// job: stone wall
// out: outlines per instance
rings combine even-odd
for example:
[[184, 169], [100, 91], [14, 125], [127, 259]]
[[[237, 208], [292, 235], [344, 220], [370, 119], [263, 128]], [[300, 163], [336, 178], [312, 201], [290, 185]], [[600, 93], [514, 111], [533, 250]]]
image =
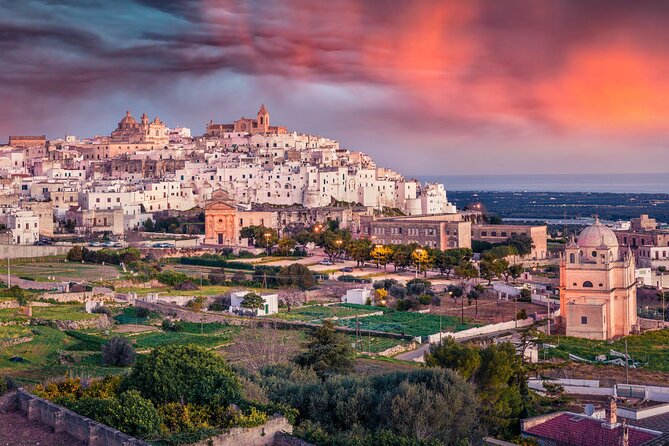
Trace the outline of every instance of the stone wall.
[[18, 389], [16, 397], [16, 402], [18, 410], [25, 414], [29, 420], [35, 420], [52, 427], [55, 432], [64, 432], [81, 441], [85, 442], [90, 446], [149, 446], [147, 443], [123, 433], [115, 429], [75, 413], [65, 408], [31, 394], [23, 389]]
[[274, 440], [274, 446], [314, 446], [314, 445], [298, 438], [290, 434], [286, 433], [277, 433]]
[[264, 425], [252, 428], [233, 428], [224, 434], [210, 438], [198, 443], [192, 446], [272, 446], [276, 444], [275, 441], [277, 434], [281, 432], [292, 433], [292, 426], [284, 416], [276, 416], [267, 421]]
[[21, 344], [31, 342], [34, 338], [31, 336], [24, 336], [26, 337], [21, 337], [5, 339], [0, 339], [0, 348], [4, 348]]
[[0, 258], [5, 259], [10, 258], [10, 259], [42, 257], [62, 255], [66, 255], [71, 246], [57, 246], [53, 245], [47, 246], [25, 245], [0, 245]]
[[53, 300], [57, 302], [78, 302], [82, 303], [93, 300], [100, 300], [113, 301], [116, 294], [112, 291], [111, 293], [78, 292], [58, 293], [45, 293], [39, 296], [42, 299], [49, 300]]

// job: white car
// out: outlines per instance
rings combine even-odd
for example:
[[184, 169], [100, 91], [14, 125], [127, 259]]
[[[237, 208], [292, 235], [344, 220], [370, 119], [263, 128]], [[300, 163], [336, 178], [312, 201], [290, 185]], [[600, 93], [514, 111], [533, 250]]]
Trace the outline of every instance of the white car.
[[333, 262], [328, 259], [324, 259], [320, 261], [319, 264], [324, 265], [330, 266], [333, 265]]

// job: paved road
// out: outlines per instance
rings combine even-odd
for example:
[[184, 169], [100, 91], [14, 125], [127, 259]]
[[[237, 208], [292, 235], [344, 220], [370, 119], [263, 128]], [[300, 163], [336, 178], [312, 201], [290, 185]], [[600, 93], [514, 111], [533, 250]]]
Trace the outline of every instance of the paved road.
[[[397, 359], [408, 361], [423, 362], [423, 358], [425, 354], [429, 352], [430, 344], [422, 344], [420, 347], [414, 350], [402, 353], [394, 357]], [[488, 333], [485, 334], [486, 337], [509, 332], [514, 330], [505, 329], [500, 331]], [[481, 336], [472, 336], [470, 337], [463, 338], [456, 340], [459, 342], [464, 342]]]

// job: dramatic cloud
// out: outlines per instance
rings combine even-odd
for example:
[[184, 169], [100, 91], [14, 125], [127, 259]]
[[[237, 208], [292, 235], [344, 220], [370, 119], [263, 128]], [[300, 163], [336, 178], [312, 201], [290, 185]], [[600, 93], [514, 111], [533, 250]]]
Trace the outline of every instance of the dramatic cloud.
[[125, 109], [159, 115], [170, 124], [190, 125], [197, 134], [209, 119], [229, 121], [243, 114], [252, 115], [261, 101], [269, 106], [274, 121], [298, 130], [316, 132], [340, 139], [345, 146], [370, 152], [385, 163], [411, 173], [594, 171], [662, 171], [669, 160], [666, 142], [669, 108], [669, 3], [660, 0], [635, 3], [623, 0], [470, 0], [397, 2], [393, 0], [171, 1], [159, 0], [26, 0], [0, 3], [0, 141], [17, 133], [80, 134], [109, 133]]

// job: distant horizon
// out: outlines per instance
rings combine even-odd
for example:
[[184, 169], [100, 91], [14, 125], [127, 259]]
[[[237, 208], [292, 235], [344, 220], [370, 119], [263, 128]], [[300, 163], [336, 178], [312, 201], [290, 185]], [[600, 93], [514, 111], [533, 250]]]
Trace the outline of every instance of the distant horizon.
[[470, 175], [466, 174], [454, 175], [420, 175], [411, 177], [423, 182], [436, 182], [443, 183], [446, 191], [486, 191], [576, 193], [592, 193], [669, 194], [669, 173], [630, 173], [616, 174], [594, 173], [553, 173], [551, 174], [488, 174]]

